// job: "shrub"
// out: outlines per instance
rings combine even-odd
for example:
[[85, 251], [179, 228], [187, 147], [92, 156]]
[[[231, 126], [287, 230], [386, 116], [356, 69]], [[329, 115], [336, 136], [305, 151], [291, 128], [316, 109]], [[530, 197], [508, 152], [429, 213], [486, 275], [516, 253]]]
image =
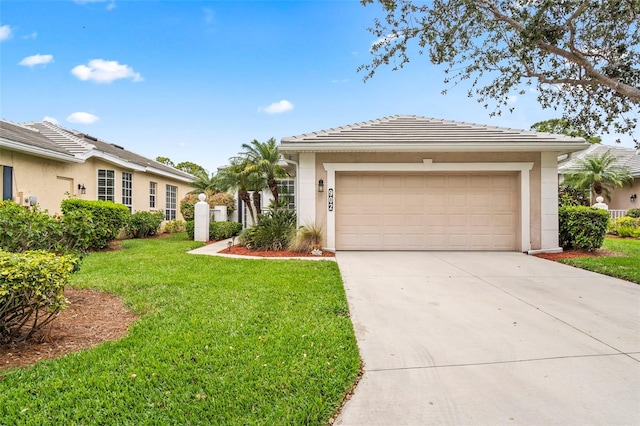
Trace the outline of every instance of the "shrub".
[[190, 240], [194, 240], [194, 234], [195, 224], [193, 220], [191, 220], [185, 222], [185, 229]]
[[164, 214], [160, 212], [151, 213], [153, 212], [140, 211], [133, 214], [128, 217], [125, 229], [126, 233], [134, 238], [144, 238], [158, 233], [163, 220], [164, 220]]
[[221, 240], [226, 239], [239, 234], [242, 229], [242, 224], [237, 222], [225, 222], [210, 222], [209, 238], [212, 240]]
[[629, 216], [625, 216], [617, 219], [615, 219], [610, 222], [608, 232], [612, 234], [617, 235], [621, 237], [625, 237], [640, 238], [640, 218], [633, 217]]
[[61, 208], [64, 214], [71, 212], [80, 212], [86, 215], [90, 215], [93, 219], [95, 234], [91, 242], [90, 247], [96, 249], [107, 247], [110, 242], [116, 239], [121, 229], [126, 225], [128, 216], [130, 215], [128, 208], [124, 205], [100, 200], [94, 201], [75, 199], [67, 199], [62, 201]]
[[[210, 207], [211, 208], [222, 205], [227, 207], [227, 213], [230, 214], [236, 209], [236, 202], [232, 194], [222, 192], [220, 193], [205, 194], [207, 195], [206, 200]], [[180, 210], [183, 217], [186, 221], [193, 220], [194, 216], [195, 205], [198, 201], [198, 194], [192, 193], [188, 193], [180, 202]]]
[[589, 201], [588, 195], [586, 196], [585, 191], [568, 186], [564, 185], [560, 185], [558, 189], [558, 206], [589, 206], [590, 202]]
[[251, 249], [258, 250], [280, 250], [288, 248], [290, 242], [295, 232], [296, 218], [295, 212], [288, 210], [279, 210], [275, 211], [271, 211], [259, 215], [259, 223], [251, 228], [241, 236], [240, 243]]
[[625, 215], [626, 216], [634, 218], [640, 218], [640, 208], [630, 208], [632, 209], [628, 209]]
[[171, 233], [185, 232], [186, 228], [185, 227], [185, 222], [181, 220], [174, 219], [172, 220], [167, 222], [164, 227], [164, 232]]
[[572, 248], [592, 251], [602, 246], [606, 232], [609, 219], [609, 214], [606, 210], [582, 206], [564, 206], [558, 208], [559, 216], [559, 231], [560, 243], [563, 248]]
[[299, 228], [296, 232], [290, 243], [289, 247], [292, 251], [299, 252], [309, 252], [316, 246], [320, 246], [322, 240], [323, 230], [321, 226], [311, 225], [306, 225]]
[[0, 249], [10, 252], [22, 252], [30, 250], [42, 250], [63, 253], [73, 252], [80, 255], [88, 250], [95, 233], [93, 220], [91, 214], [85, 215], [75, 211], [62, 216], [51, 217], [46, 211], [40, 211], [37, 206], [29, 208], [21, 206], [11, 201], [0, 201], [0, 208]]
[[51, 322], [67, 304], [67, 300], [63, 295], [64, 288], [68, 281], [69, 276], [76, 266], [77, 259], [70, 256], [60, 256], [42, 251], [30, 251], [23, 253], [10, 253], [0, 250], [0, 344], [4, 344], [23, 340], [28, 338]]

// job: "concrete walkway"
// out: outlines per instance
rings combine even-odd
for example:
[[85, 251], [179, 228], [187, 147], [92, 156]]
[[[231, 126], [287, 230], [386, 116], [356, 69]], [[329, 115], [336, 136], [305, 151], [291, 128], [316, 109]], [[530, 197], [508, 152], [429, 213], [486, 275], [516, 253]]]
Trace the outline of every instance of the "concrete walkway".
[[337, 259], [343, 278], [365, 370], [363, 378], [336, 421], [337, 425], [589, 425], [640, 425], [640, 285], [635, 284], [517, 253], [443, 252], [337, 252]]

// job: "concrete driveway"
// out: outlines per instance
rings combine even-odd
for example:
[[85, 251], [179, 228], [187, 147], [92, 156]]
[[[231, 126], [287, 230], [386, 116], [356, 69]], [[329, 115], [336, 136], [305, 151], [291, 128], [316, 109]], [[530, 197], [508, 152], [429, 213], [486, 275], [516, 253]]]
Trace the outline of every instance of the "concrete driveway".
[[640, 285], [604, 276], [519, 253], [471, 252], [338, 252], [337, 259], [344, 282], [365, 372], [351, 400], [347, 402], [335, 424], [342, 425], [499, 425], [503, 424], [614, 425], [640, 425]]

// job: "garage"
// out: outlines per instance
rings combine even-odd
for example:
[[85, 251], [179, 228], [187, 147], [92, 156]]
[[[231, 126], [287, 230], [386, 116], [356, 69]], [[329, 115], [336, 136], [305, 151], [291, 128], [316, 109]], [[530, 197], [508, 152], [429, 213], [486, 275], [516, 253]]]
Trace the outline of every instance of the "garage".
[[336, 178], [335, 212], [336, 218], [336, 250], [516, 250], [518, 243], [519, 204], [518, 177], [515, 173], [337, 173]]

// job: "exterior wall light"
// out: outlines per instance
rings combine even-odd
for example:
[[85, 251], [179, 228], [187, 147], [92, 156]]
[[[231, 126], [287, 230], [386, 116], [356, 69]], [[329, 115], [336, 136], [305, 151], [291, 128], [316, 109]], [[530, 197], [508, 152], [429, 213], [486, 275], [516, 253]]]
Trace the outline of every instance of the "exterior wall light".
[[630, 202], [635, 202], [637, 198], [637, 196], [635, 193], [631, 195], [630, 198]]
[[86, 194], [86, 188], [84, 184], [78, 184], [78, 189], [80, 192], [80, 194]]
[[323, 179], [320, 179], [318, 182], [318, 192], [320, 192], [320, 193], [324, 191], [324, 183]]

